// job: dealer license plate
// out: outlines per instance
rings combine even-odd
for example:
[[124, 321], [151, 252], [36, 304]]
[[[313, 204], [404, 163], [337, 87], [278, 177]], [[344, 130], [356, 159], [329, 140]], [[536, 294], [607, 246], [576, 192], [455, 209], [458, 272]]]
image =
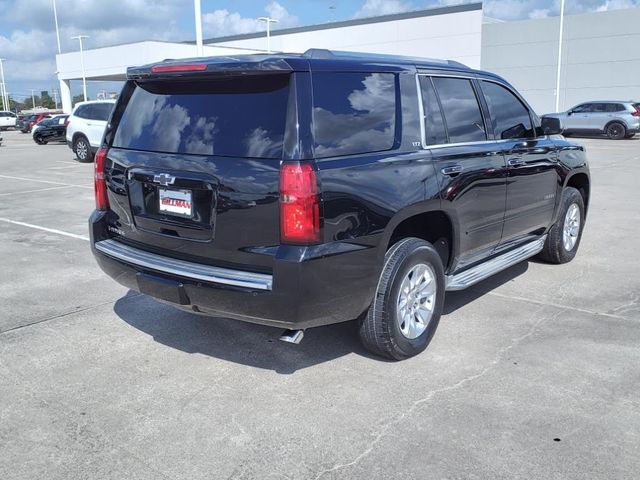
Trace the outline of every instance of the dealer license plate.
[[193, 215], [193, 211], [192, 192], [189, 190], [175, 190], [160, 188], [158, 188], [159, 198], [159, 212], [178, 216], [191, 218]]

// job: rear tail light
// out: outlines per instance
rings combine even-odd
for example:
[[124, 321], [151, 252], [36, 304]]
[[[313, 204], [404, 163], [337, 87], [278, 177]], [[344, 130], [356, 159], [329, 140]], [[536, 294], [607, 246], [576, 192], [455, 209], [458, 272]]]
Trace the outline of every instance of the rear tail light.
[[640, 117], [640, 106], [638, 106], [634, 105], [635, 110], [636, 111], [632, 113], [632, 116], [636, 117]]
[[105, 166], [107, 155], [107, 149], [103, 148], [100, 148], [95, 155], [94, 185], [96, 208], [98, 210], [108, 210], [109, 205], [105, 175]]
[[317, 243], [320, 238], [320, 199], [318, 191], [316, 174], [311, 164], [291, 163], [282, 163], [280, 175], [280, 216], [281, 238], [282, 243], [305, 244]]
[[68, 127], [69, 123], [69, 122], [68, 118], [66, 121], [65, 119], [64, 126], [67, 127]]

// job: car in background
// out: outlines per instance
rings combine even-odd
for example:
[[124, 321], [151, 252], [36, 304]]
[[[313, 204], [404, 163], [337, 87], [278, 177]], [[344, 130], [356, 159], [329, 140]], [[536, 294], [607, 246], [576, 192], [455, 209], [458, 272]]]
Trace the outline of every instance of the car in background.
[[19, 115], [17, 119], [16, 125], [16, 129], [22, 132], [26, 124], [28, 124], [34, 117], [35, 119], [35, 115]]
[[67, 144], [74, 152], [78, 160], [82, 162], [89, 162], [93, 161], [94, 156], [101, 144], [103, 135], [109, 118], [115, 105], [116, 100], [100, 100], [94, 101], [78, 102], [68, 120], [67, 126], [66, 137]]
[[66, 132], [68, 115], [57, 115], [55, 117], [43, 120], [34, 127], [33, 136], [34, 142], [40, 145], [44, 145], [50, 142], [57, 141], [62, 142], [66, 141]]
[[8, 111], [0, 111], [0, 130], [7, 130], [8, 128], [15, 127], [17, 122], [17, 116], [15, 113]]
[[45, 122], [52, 119], [56, 119], [61, 117], [65, 117], [65, 122], [69, 115], [63, 114], [53, 114], [55, 115], [51, 115], [43, 120], [42, 120], [33, 126], [31, 130], [32, 135], [40, 128], [45, 125]]
[[42, 113], [40, 114], [36, 114], [32, 115], [25, 119], [22, 123], [22, 128], [19, 130], [23, 133], [31, 133], [33, 126], [37, 124], [46, 118], [50, 118], [49, 114]]
[[580, 135], [606, 134], [608, 138], [616, 140], [627, 138], [631, 138], [640, 131], [640, 103], [632, 101], [594, 101], [580, 104], [564, 112], [544, 115], [547, 117], [559, 118], [563, 127], [565, 137], [573, 134]]

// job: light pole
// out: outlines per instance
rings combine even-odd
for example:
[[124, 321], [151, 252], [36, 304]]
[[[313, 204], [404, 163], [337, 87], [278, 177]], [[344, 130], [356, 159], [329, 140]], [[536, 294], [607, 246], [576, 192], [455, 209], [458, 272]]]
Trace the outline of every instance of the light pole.
[[271, 53], [270, 42], [270, 24], [273, 23], [278, 23], [278, 19], [273, 19], [269, 17], [258, 17], [257, 20], [262, 21], [266, 23], [267, 43], [267, 53]]
[[0, 92], [2, 97], [3, 109], [5, 110], [9, 110], [8, 100], [8, 96], [6, 90], [6, 85], [4, 76], [3, 63], [2, 63], [4, 59], [0, 57], [0, 79], [2, 83], [2, 88]]
[[90, 37], [87, 36], [79, 35], [77, 36], [73, 36], [70, 38], [79, 40], [80, 51], [81, 67], [82, 73], [83, 91], [84, 101], [88, 101], [87, 100], [86, 79], [85, 72], [83, 52], [83, 45], [82, 40]]
[[36, 90], [32, 89], [31, 88], [32, 103], [32, 107], [35, 111], [35, 100], [34, 91]]
[[55, 25], [56, 34], [57, 42], [58, 54], [62, 53], [61, 52], [61, 48], [59, 32], [58, 22], [56, 4], [56, 0], [52, 0], [53, 4], [53, 9]]
[[197, 56], [202, 58], [203, 54], [203, 41], [202, 32], [201, 9], [201, 0], [194, 0], [195, 24], [196, 42]]
[[555, 111], [558, 112], [560, 108], [560, 94], [561, 72], [562, 57], [563, 35], [564, 10], [565, 8], [565, 0], [561, 0], [560, 16], [559, 37], [557, 71], [556, 86]]

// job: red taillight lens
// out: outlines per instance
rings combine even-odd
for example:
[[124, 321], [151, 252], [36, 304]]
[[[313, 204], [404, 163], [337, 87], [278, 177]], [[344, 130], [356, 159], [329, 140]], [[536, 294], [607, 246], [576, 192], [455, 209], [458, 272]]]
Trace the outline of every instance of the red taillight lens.
[[108, 210], [109, 204], [107, 193], [107, 188], [105, 176], [105, 166], [107, 155], [107, 149], [103, 148], [100, 148], [95, 155], [94, 185], [96, 208], [98, 210]]
[[193, 71], [202, 71], [207, 68], [207, 64], [179, 64], [177, 65], [156, 65], [151, 68], [152, 73], [182, 72]]
[[635, 112], [632, 113], [632, 116], [636, 117], [640, 117], [640, 107], [635, 106], [637, 107], [635, 107]]
[[320, 238], [320, 199], [318, 193], [316, 174], [311, 164], [289, 163], [284, 163], [281, 168], [280, 175], [280, 215], [281, 239], [282, 243], [303, 244], [317, 243]]

